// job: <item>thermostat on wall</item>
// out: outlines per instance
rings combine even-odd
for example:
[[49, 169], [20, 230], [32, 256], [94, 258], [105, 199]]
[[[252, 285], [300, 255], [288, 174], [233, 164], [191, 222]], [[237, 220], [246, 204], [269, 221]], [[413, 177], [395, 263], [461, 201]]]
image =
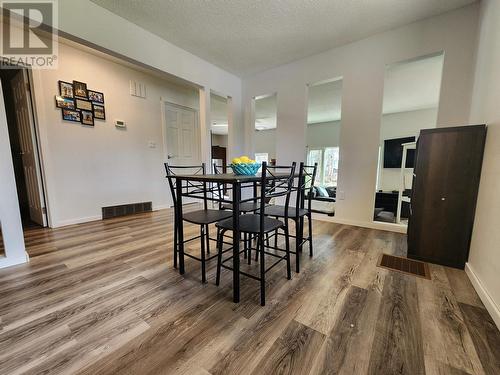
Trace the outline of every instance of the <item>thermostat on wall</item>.
[[120, 120], [115, 120], [115, 126], [119, 128], [126, 128], [126, 125], [124, 121]]

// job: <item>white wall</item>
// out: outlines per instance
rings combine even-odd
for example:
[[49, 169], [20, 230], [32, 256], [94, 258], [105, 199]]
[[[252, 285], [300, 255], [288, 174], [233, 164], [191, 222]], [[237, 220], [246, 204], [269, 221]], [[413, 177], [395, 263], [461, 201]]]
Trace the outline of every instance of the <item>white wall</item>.
[[[40, 134], [42, 138], [42, 153], [45, 172], [51, 226], [58, 226], [101, 218], [101, 207], [135, 202], [152, 201], [154, 209], [167, 206], [168, 201], [168, 188], [164, 178], [163, 164], [165, 152], [163, 148], [162, 118], [160, 97], [173, 103], [193, 108], [199, 108], [198, 90], [179, 86], [62, 43], [59, 48], [59, 69], [35, 72], [35, 93]], [[61, 110], [55, 107], [54, 97], [58, 92], [58, 80], [70, 81], [75, 80], [86, 82], [89, 89], [103, 92], [105, 99], [106, 121], [96, 121], [93, 128], [61, 120]], [[145, 83], [147, 87], [147, 99], [134, 97], [129, 94], [129, 80]], [[123, 131], [113, 126], [116, 119], [124, 120], [127, 126]], [[148, 148], [149, 141], [156, 143], [156, 148]]]
[[0, 182], [0, 223], [4, 246], [4, 254], [0, 254], [0, 268], [16, 264], [22, 263], [27, 261], [28, 257], [25, 252], [23, 232], [22, 228], [17, 194], [12, 159], [10, 148], [9, 137], [6, 115], [1, 86], [0, 81]]
[[345, 199], [337, 202], [335, 221], [371, 226], [372, 220], [376, 179], [385, 68], [387, 64], [441, 52], [445, 53], [438, 120], [440, 126], [464, 124], [468, 122], [477, 24], [478, 6], [472, 5], [461, 9], [386, 32], [316, 55], [272, 69], [245, 79], [243, 84], [247, 141], [246, 146], [250, 153], [254, 148], [251, 98], [269, 92], [276, 92], [278, 100], [277, 157], [280, 163], [304, 160], [306, 144], [307, 84], [338, 77], [343, 77], [342, 108], [342, 128], [340, 140], [339, 190], [345, 192]]
[[268, 153], [268, 162], [272, 159], [276, 159], [276, 133], [277, 133], [276, 129], [269, 129], [267, 130], [255, 131], [255, 137], [254, 135], [255, 142], [255, 146], [254, 153]]
[[470, 122], [476, 124], [484, 123], [488, 124], [488, 130], [477, 207], [469, 259], [466, 269], [482, 299], [499, 328], [500, 326], [500, 196], [500, 108], [499, 104], [500, 92], [500, 46], [499, 42], [500, 28], [500, 2], [496, 0], [483, 0], [481, 4], [479, 39]]
[[212, 134], [212, 145], [214, 146], [227, 147], [228, 141], [228, 136], [226, 135], [216, 134]]
[[[380, 137], [381, 157], [379, 161], [379, 176], [378, 180], [379, 184], [378, 189], [386, 191], [398, 190], [400, 185], [401, 171], [399, 168], [383, 168], [384, 140], [398, 138], [414, 136], [417, 139], [421, 129], [435, 128], [438, 111], [435, 109], [423, 109], [425, 110], [410, 111], [383, 115], [381, 124]], [[409, 189], [412, 181], [412, 171], [407, 169], [405, 179]]]
[[[232, 110], [231, 122], [229, 126], [229, 152], [237, 154], [241, 153], [243, 149], [243, 127], [241, 103], [241, 79], [234, 75], [180, 48], [99, 6], [88, 0], [73, 0], [69, 1], [59, 1], [59, 29], [69, 34], [150, 66], [199, 85], [208, 93], [212, 90], [223, 96], [229, 96]], [[210, 124], [210, 114], [206, 113], [207, 124]], [[204, 146], [208, 149], [210, 143], [207, 139]], [[209, 129], [205, 126], [204, 132], [208, 135]]]

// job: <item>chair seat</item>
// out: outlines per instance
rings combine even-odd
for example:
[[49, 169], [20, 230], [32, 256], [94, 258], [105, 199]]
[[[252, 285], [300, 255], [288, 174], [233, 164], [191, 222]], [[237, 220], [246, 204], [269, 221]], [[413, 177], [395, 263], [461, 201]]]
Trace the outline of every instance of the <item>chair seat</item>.
[[[260, 216], [255, 214], [248, 214], [246, 215], [241, 215], [239, 218], [239, 228], [240, 232], [251, 233], [260, 233]], [[267, 217], [264, 217], [264, 225], [263, 232], [266, 233], [273, 231], [284, 226], [283, 222], [279, 220]], [[231, 218], [216, 223], [216, 227], [228, 230], [233, 230], [233, 219]]]
[[[241, 205], [239, 206], [240, 212], [253, 212], [258, 210], [260, 206], [258, 202], [244, 202], [239, 204]], [[232, 210], [232, 206], [233, 207], [231, 203], [224, 203], [221, 208], [225, 209]]]
[[214, 223], [232, 216], [231, 212], [219, 210], [211, 209], [201, 210], [183, 213], [183, 220], [195, 224], [203, 225], [208, 224]]
[[[267, 215], [273, 217], [285, 217], [285, 206], [275, 205], [265, 206], [265, 215]], [[288, 212], [288, 216], [289, 218], [293, 218], [297, 216], [297, 208], [293, 207], [289, 207]], [[298, 216], [301, 217], [307, 215], [308, 211], [305, 209], [300, 209], [299, 207], [298, 212]]]

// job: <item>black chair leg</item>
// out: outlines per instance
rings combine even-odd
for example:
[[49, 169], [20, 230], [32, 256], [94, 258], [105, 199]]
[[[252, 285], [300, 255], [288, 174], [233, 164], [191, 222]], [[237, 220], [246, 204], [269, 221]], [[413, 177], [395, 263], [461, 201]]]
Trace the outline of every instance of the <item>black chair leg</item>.
[[261, 252], [260, 257], [260, 298], [261, 306], [265, 306], [265, 252], [264, 239], [262, 235], [259, 235], [258, 242], [259, 251]]
[[300, 273], [300, 248], [299, 244], [300, 238], [300, 221], [295, 221], [294, 219], [295, 225], [295, 242], [296, 246], [295, 253], [295, 261], [296, 259], [295, 265], [295, 269], [296, 273]]
[[178, 254], [177, 234], [177, 228], [175, 218], [174, 221], [174, 268], [177, 268]]
[[250, 232], [248, 235], [247, 245], [247, 249], [248, 253], [247, 260], [248, 265], [251, 265], [251, 259], [252, 243], [252, 235]]
[[209, 225], [207, 224], [205, 228], [206, 244], [206, 248], [207, 254], [210, 254], [210, 246], [209, 229]]
[[220, 282], [221, 271], [222, 259], [222, 253], [223, 243], [224, 231], [218, 229], [217, 236], [217, 249], [218, 253], [217, 260], [216, 283], [217, 286], [219, 286]]
[[282, 229], [284, 230], [285, 238], [286, 261], [287, 271], [287, 279], [290, 280], [291, 278], [291, 273], [290, 254], [290, 250], [289, 235], [289, 231], [288, 226], [286, 226]]
[[312, 221], [311, 214], [309, 214], [307, 215], [308, 219], [308, 229], [309, 241], [310, 257], [314, 256], [313, 255], [313, 242], [312, 225]]
[[275, 231], [274, 243], [274, 247], [277, 248], [278, 246], [278, 230]]
[[300, 225], [300, 239], [299, 244], [300, 250], [302, 253], [303, 248], [304, 230], [304, 217], [300, 217], [299, 219]]
[[202, 225], [200, 226], [201, 252], [201, 265], [202, 279], [202, 283], [206, 283], [206, 265], [205, 246], [205, 235], [204, 226]]
[[248, 238], [248, 234], [246, 233], [243, 234], [244, 240], [243, 238], [244, 246], [244, 259], [248, 258], [247, 257], [248, 245], [247, 247]]

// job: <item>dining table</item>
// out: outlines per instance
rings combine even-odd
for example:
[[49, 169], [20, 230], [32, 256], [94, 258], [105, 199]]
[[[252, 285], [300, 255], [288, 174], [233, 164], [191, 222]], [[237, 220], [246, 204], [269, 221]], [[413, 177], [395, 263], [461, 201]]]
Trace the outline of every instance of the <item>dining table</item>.
[[[176, 175], [176, 195], [178, 198], [178, 203], [175, 207], [176, 211], [175, 215], [178, 238], [179, 271], [181, 275], [185, 273], [184, 248], [183, 207], [182, 198], [186, 197], [209, 200], [218, 202], [231, 204], [233, 225], [232, 246], [233, 290], [233, 302], [238, 303], [240, 300], [240, 234], [239, 230], [240, 204], [245, 202], [258, 200], [257, 185], [262, 179], [260, 175], [238, 175], [230, 173], [224, 173], [222, 174], [205, 174], [183, 175]], [[266, 176], [266, 181], [285, 179], [289, 178], [290, 174], [280, 173]], [[253, 188], [252, 196], [248, 198], [242, 199], [242, 187], [247, 188]], [[232, 192], [232, 196], [227, 200], [223, 194], [219, 194], [214, 197], [214, 193], [221, 191], [221, 186], [224, 186], [223, 190]]]

